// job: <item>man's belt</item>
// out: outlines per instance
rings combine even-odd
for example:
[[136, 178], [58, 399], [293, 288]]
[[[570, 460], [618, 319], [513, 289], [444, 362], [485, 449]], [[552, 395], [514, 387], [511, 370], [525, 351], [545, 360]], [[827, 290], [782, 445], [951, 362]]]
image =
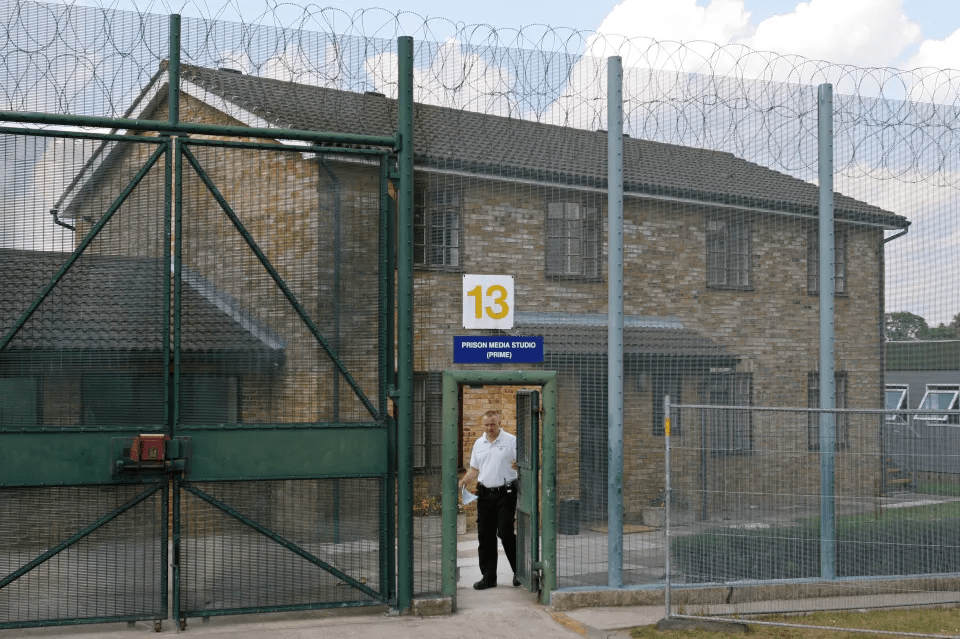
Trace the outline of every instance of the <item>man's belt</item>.
[[495, 487], [488, 487], [478, 483], [478, 494], [483, 495], [496, 495], [513, 490], [515, 487], [516, 482], [515, 481]]

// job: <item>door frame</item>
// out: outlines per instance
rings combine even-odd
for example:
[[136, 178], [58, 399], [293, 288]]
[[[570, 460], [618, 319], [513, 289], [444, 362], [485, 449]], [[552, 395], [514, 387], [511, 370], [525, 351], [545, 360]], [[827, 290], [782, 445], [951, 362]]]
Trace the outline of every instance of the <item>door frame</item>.
[[533, 564], [542, 571], [540, 603], [549, 605], [551, 592], [556, 589], [557, 580], [556, 561], [556, 510], [557, 506], [556, 487], [556, 451], [557, 371], [519, 371], [449, 370], [442, 373], [442, 532], [441, 595], [451, 598], [453, 609], [456, 610], [457, 566], [457, 536], [456, 531], [460, 408], [459, 396], [462, 385], [524, 385], [540, 387], [543, 409], [541, 424], [542, 439], [540, 496], [542, 525], [540, 529], [541, 560]]

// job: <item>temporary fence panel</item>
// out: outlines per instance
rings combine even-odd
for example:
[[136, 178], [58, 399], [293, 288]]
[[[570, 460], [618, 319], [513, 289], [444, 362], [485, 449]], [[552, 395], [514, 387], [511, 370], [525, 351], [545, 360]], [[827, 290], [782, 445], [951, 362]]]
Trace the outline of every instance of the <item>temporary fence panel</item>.
[[[831, 526], [824, 527], [819, 459], [824, 455], [815, 436], [822, 410], [683, 405], [671, 407], [671, 413], [687, 424], [683, 438], [671, 442], [669, 487], [670, 615], [765, 620], [764, 615], [786, 615], [817, 611], [955, 605], [960, 601], [958, 504], [952, 472], [929, 473], [926, 482], [910, 486], [898, 480], [909, 472], [909, 466], [892, 466], [890, 446], [898, 446], [891, 423], [915, 414], [850, 409], [831, 412], [836, 421], [836, 473]], [[749, 449], [736, 449], [715, 435], [724, 422], [751, 432]], [[946, 441], [944, 450], [926, 455], [914, 453], [898, 460], [924, 464], [956, 464], [956, 454]], [[824, 575], [824, 531], [832, 533], [830, 562], [833, 575]]]

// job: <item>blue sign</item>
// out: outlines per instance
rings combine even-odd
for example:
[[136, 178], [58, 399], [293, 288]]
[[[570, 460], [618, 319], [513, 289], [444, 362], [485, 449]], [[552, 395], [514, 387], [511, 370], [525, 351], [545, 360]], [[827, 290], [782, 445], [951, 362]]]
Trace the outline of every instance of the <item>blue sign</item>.
[[506, 336], [482, 336], [478, 337], [454, 336], [454, 363], [543, 363], [543, 336], [522, 337]]

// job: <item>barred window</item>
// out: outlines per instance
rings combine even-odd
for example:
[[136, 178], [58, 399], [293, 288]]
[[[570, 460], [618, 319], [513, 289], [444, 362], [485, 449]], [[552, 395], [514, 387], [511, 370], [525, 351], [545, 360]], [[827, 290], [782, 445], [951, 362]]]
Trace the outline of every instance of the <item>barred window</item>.
[[[750, 410], [708, 410], [704, 413], [706, 431], [710, 439], [711, 449], [714, 454], [734, 454], [752, 451], [752, 415]], [[752, 374], [730, 372], [710, 373], [706, 381], [704, 392], [705, 403], [710, 405], [729, 406], [752, 406]]]
[[[848, 444], [848, 415], [844, 413], [835, 413], [835, 449], [847, 448]], [[808, 414], [808, 450], [820, 450], [820, 413], [812, 412]], [[837, 371], [835, 375], [835, 406], [838, 410], [847, 408], [847, 372]], [[813, 408], [820, 408], [820, 381], [819, 372], [809, 372], [808, 377], [808, 407]]]
[[[813, 295], [818, 295], [820, 289], [819, 230], [815, 229], [808, 232], [807, 255], [807, 293]], [[846, 280], [846, 234], [837, 230], [834, 236], [834, 294], [843, 295], [847, 293]]]
[[751, 286], [750, 260], [751, 248], [751, 225], [749, 221], [723, 219], [711, 219], [707, 223], [707, 284], [712, 287], [745, 289]]
[[600, 247], [601, 225], [598, 207], [580, 202], [549, 202], [547, 207], [546, 230], [546, 272], [547, 276], [595, 279], [600, 277]]
[[28, 428], [40, 425], [39, 414], [38, 379], [30, 377], [15, 377], [11, 378], [0, 378], [0, 423], [8, 426], [20, 428]]
[[458, 269], [461, 265], [462, 200], [460, 190], [449, 185], [431, 185], [430, 187], [420, 186], [414, 190], [414, 261], [417, 266], [444, 269]]
[[413, 460], [413, 467], [418, 470], [438, 469], [441, 465], [442, 431], [442, 392], [442, 377], [440, 372], [415, 373], [414, 379]]

